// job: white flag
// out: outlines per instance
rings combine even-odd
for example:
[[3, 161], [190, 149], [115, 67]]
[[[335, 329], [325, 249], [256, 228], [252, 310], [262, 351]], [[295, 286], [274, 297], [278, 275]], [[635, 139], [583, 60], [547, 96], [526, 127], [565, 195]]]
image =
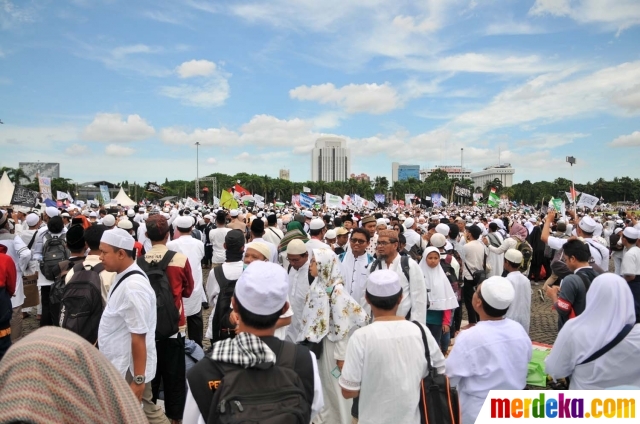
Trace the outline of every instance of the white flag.
[[344, 208], [342, 198], [339, 196], [333, 195], [329, 193], [325, 193], [325, 203], [330, 209], [331, 207], [343, 209]]
[[405, 205], [410, 205], [412, 200], [415, 196], [415, 194], [411, 194], [407, 193], [406, 195], [405, 193]]
[[73, 203], [74, 201], [74, 200], [70, 194], [68, 190], [67, 193], [67, 197], [69, 200], [69, 201]]
[[577, 204], [578, 207], [584, 206], [585, 207], [593, 210], [599, 201], [600, 200], [596, 197], [585, 193], [582, 193], [579, 200]]
[[68, 195], [66, 193], [59, 191], [57, 191], [57, 195], [56, 196], [57, 200], [63, 200], [68, 198]]
[[311, 189], [305, 186], [303, 186], [303, 192], [306, 193], [310, 193], [311, 191]]
[[[254, 194], [253, 196], [255, 200], [257, 206], [259, 203], [263, 203], [265, 199], [261, 196], [257, 194]], [[263, 206], [259, 206], [257, 207], [261, 207]]]

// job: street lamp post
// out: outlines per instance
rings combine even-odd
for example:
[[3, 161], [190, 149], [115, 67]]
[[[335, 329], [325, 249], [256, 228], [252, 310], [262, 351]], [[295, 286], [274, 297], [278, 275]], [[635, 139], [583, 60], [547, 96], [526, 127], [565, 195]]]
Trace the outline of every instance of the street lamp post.
[[196, 177], [195, 184], [196, 198], [200, 199], [199, 198], [199, 150], [199, 146], [200, 144], [201, 143], [197, 142], [195, 143], [197, 152], [196, 171]]
[[575, 157], [571, 156], [567, 156], [566, 158], [566, 162], [570, 164], [571, 168], [572, 189], [572, 194], [571, 192], [572, 197], [572, 201], [571, 203], [575, 204], [576, 198], [575, 200], [576, 195], [575, 188], [573, 173], [573, 165], [577, 163]]

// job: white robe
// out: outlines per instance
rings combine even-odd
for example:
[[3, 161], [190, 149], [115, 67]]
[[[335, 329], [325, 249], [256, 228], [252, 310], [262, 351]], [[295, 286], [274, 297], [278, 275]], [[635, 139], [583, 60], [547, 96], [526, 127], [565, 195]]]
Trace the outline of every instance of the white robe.
[[[491, 268], [488, 273], [487, 277], [498, 276], [502, 276], [504, 263], [504, 252], [497, 252], [493, 250], [489, 249], [488, 252], [487, 263]], [[501, 245], [504, 239], [502, 235], [498, 232], [493, 233], [499, 240]]]
[[531, 341], [521, 325], [509, 319], [505, 319], [497, 321], [480, 321], [474, 327], [460, 332], [456, 339], [456, 343], [445, 362], [445, 372], [449, 376], [451, 385], [458, 388], [462, 413], [462, 424], [470, 424], [474, 423], [490, 390], [521, 390], [525, 388], [529, 362], [532, 355], [532, 346]]
[[194, 238], [190, 235], [183, 235], [167, 243], [167, 249], [178, 252], [187, 256], [192, 273], [194, 284], [193, 292], [189, 298], [183, 298], [185, 317], [194, 315], [201, 311], [203, 299], [204, 288], [203, 283], [203, 276], [201, 262], [204, 256], [204, 242]]
[[286, 339], [295, 343], [302, 328], [302, 317], [306, 299], [310, 286], [308, 277], [309, 265], [308, 261], [298, 270], [292, 267], [289, 271], [289, 300], [293, 314], [291, 323], [287, 329]]
[[342, 390], [339, 384], [339, 379], [333, 376], [331, 372], [337, 365], [336, 360], [345, 360], [348, 341], [348, 337], [343, 338], [340, 342], [332, 342], [326, 336], [322, 340], [324, 352], [318, 362], [318, 370], [320, 377], [323, 392], [324, 406], [317, 417], [313, 421], [314, 424], [350, 424], [352, 420], [351, 413], [352, 399], [345, 399], [342, 395]]
[[531, 310], [531, 284], [528, 278], [519, 271], [509, 272], [506, 278], [510, 281], [514, 288], [515, 292], [514, 299], [509, 307], [506, 317], [520, 323], [527, 333], [529, 334]]

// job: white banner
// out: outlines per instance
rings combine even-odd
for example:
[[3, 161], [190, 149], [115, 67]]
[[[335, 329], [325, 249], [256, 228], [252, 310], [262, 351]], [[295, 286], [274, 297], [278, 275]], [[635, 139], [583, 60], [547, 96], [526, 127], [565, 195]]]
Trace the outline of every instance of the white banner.
[[66, 192], [57, 191], [57, 195], [56, 196], [57, 200], [64, 200], [69, 198]]
[[584, 193], [582, 193], [579, 200], [577, 204], [578, 208], [583, 206], [585, 207], [593, 210], [594, 208], [597, 204], [599, 200], [597, 197]]
[[327, 207], [332, 208], [338, 208], [343, 209], [344, 207], [342, 199], [340, 196], [333, 195], [329, 193], [325, 193], [325, 203]]
[[411, 194], [407, 193], [406, 195], [405, 193], [405, 205], [407, 205], [407, 206], [411, 204], [411, 200], [415, 197], [415, 194]]
[[305, 186], [303, 186], [303, 192], [306, 193], [310, 193], [311, 191], [311, 189]]

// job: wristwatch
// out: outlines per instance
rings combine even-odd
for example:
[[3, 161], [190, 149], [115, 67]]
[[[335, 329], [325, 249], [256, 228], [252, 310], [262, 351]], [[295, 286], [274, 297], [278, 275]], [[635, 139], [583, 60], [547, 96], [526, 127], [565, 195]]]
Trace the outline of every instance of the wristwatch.
[[145, 376], [143, 375], [138, 375], [133, 377], [133, 382], [138, 385], [141, 385], [145, 383]]

